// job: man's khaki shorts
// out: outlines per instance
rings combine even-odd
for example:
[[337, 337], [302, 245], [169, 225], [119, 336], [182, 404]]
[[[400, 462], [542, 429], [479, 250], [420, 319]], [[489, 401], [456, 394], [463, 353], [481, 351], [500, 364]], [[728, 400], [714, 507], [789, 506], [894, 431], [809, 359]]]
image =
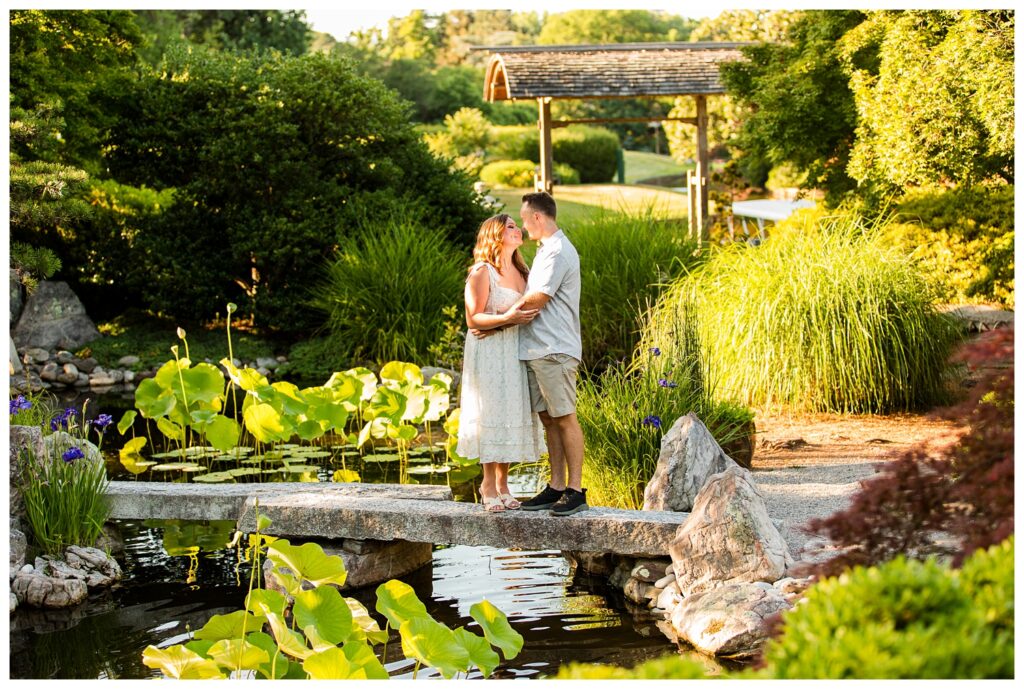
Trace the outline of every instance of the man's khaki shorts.
[[546, 411], [549, 416], [557, 418], [576, 412], [576, 384], [579, 361], [566, 354], [551, 354], [539, 359], [526, 361], [532, 411], [537, 412]]

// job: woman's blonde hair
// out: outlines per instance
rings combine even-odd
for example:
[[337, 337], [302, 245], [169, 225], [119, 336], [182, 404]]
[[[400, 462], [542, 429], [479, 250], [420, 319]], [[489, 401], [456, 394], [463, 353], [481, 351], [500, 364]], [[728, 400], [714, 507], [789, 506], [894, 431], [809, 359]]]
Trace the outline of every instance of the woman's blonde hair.
[[[507, 222], [512, 218], [507, 214], [499, 214], [485, 220], [479, 228], [473, 253], [473, 266], [482, 263], [488, 263], [500, 272], [501, 268], [500, 261], [504, 233]], [[524, 278], [528, 280], [529, 270], [517, 247], [512, 256], [512, 264]]]

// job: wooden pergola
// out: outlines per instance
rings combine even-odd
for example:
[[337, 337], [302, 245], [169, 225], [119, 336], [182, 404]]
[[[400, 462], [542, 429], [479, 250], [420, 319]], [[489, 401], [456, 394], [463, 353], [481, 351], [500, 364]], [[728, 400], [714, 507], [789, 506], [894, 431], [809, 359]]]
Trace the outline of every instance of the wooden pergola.
[[553, 193], [552, 174], [553, 167], [551, 129], [579, 123], [646, 122], [653, 118], [620, 118], [552, 121], [551, 102], [556, 99], [592, 99], [693, 96], [696, 107], [696, 118], [655, 118], [664, 121], [679, 121], [696, 126], [696, 171], [688, 174], [691, 233], [695, 235], [698, 227], [702, 241], [706, 239], [708, 212], [707, 96], [726, 92], [719, 78], [719, 63], [743, 58], [739, 50], [745, 43], [645, 43], [600, 45], [480, 47], [492, 52], [485, 74], [484, 99], [488, 102], [508, 100], [536, 99], [539, 107], [540, 171], [535, 183], [536, 189]]

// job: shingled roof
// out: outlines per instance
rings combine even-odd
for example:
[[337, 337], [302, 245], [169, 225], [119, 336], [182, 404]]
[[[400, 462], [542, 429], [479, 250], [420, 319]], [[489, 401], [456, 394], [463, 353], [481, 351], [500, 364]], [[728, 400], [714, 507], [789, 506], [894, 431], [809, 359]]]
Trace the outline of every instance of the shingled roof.
[[577, 99], [683, 95], [718, 94], [726, 92], [719, 78], [718, 66], [721, 62], [742, 59], [740, 49], [745, 43], [707, 43], [649, 43], [561, 46], [512, 46], [485, 48], [494, 52], [488, 63], [485, 77], [484, 98], [487, 102], [547, 97], [555, 99]]

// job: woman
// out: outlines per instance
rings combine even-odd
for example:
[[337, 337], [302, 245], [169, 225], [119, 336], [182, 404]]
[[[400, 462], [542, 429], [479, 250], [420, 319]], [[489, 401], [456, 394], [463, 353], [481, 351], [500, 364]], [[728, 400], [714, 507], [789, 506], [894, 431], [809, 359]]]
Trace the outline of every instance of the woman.
[[510, 216], [501, 213], [483, 222], [478, 233], [465, 290], [466, 321], [470, 329], [493, 331], [482, 338], [467, 333], [461, 387], [461, 411], [457, 450], [462, 457], [479, 458], [483, 471], [481, 493], [485, 510], [494, 512], [520, 508], [520, 503], [511, 496], [507, 482], [510, 462], [536, 461], [544, 450], [543, 431], [536, 414], [531, 412], [526, 369], [518, 357], [519, 325], [531, 321], [538, 312], [511, 309], [525, 292], [528, 269], [518, 249], [523, 243], [522, 232]]

